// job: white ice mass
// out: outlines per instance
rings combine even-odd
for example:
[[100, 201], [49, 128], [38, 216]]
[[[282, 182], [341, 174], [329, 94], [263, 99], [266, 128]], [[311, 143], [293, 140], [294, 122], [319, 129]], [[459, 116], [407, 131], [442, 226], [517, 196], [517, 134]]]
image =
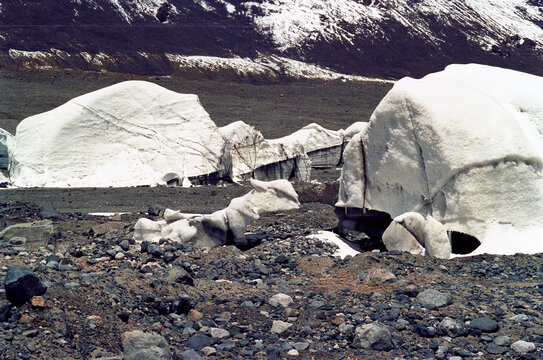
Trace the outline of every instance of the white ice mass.
[[[212, 183], [220, 179], [249, 179], [270, 180], [295, 178], [309, 182], [311, 165], [306, 150], [338, 153], [337, 147], [342, 147], [347, 130], [330, 131], [313, 124], [310, 130], [299, 130], [311, 136], [298, 136], [267, 140], [255, 128], [240, 121], [218, 128], [201, 105], [196, 95], [180, 94], [145, 81], [127, 81], [75, 98], [53, 110], [24, 119], [18, 126], [14, 138], [6, 132], [0, 133], [0, 168], [10, 162], [9, 175], [13, 185], [21, 187], [96, 187], [150, 185], [174, 183], [188, 187], [193, 183]], [[330, 166], [338, 165], [335, 160]], [[2, 156], [7, 152], [10, 158]]]
[[140, 81], [127, 81], [74, 98], [65, 104], [50, 111], [24, 119], [17, 127], [13, 145], [10, 149], [10, 178], [14, 185], [55, 187], [78, 186], [127, 186], [157, 184], [165, 181], [165, 175], [173, 173], [180, 177], [221, 176], [228, 171], [228, 160], [224, 153], [225, 141], [215, 124], [201, 105], [196, 95], [179, 94], [152, 83]]
[[232, 160], [233, 175], [234, 179], [252, 178], [259, 180], [271, 180], [295, 178], [309, 182], [310, 172], [310, 163], [302, 145], [296, 142], [286, 142], [274, 140], [266, 140], [258, 130], [251, 126], [241, 121], [237, 121], [219, 129], [227, 141]]
[[245, 234], [246, 225], [259, 218], [261, 213], [283, 210], [291, 210], [299, 208], [298, 196], [291, 184], [286, 180], [282, 179], [268, 182], [251, 180], [254, 189], [242, 197], [233, 199], [227, 208], [208, 215], [184, 214], [180, 212], [167, 209], [164, 214], [164, 220], [155, 221], [145, 218], [139, 219], [134, 228], [134, 240], [141, 241], [159, 242], [160, 238], [164, 238], [179, 242], [192, 242], [199, 247], [213, 247], [232, 243], [238, 245], [247, 245]]
[[197, 95], [180, 94], [145, 81], [127, 81], [75, 98], [53, 110], [24, 119], [18, 126], [15, 137], [0, 129], [0, 168], [8, 169], [12, 184], [19, 187], [97, 187], [175, 184], [187, 187], [192, 184], [213, 183], [219, 180], [242, 180], [251, 178], [267, 181], [293, 178], [309, 182], [311, 167], [334, 167], [340, 164], [343, 146], [355, 134], [366, 127], [368, 123], [354, 123], [345, 130], [333, 131], [312, 123], [287, 137], [268, 140], [255, 128], [241, 121], [218, 128], [200, 103]]
[[405, 78], [397, 82], [375, 110], [366, 129], [357, 134], [346, 147], [340, 185], [338, 207], [371, 209], [389, 213], [393, 217], [411, 211], [431, 215], [449, 230], [472, 235], [483, 244], [473, 253], [513, 254], [543, 252], [543, 78], [524, 73], [481, 65], [451, 65], [441, 72], [429, 75], [419, 80]]
[[8, 132], [0, 128], [0, 170], [7, 170], [8, 168], [9, 161], [8, 152], [9, 147], [13, 139], [13, 135], [12, 135]]

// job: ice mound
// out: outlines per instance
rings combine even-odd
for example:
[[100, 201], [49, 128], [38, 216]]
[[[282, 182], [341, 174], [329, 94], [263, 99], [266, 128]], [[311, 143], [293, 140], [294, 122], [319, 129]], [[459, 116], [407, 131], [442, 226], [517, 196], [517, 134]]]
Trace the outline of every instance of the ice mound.
[[225, 140], [195, 95], [179, 94], [152, 83], [141, 81], [127, 81], [77, 97], [53, 110], [24, 119], [18, 126], [10, 152], [11, 167], [10, 172], [11, 181], [17, 186], [42, 186], [47, 187], [128, 186], [158, 184], [169, 179], [163, 179], [166, 174], [176, 174], [180, 177], [192, 178], [204, 176], [221, 176], [228, 171], [229, 162], [224, 153]]
[[474, 253], [512, 254], [517, 252], [530, 253], [543, 252], [543, 178], [542, 174], [543, 150], [543, 78], [515, 71], [480, 65], [450, 65], [444, 71], [429, 75], [419, 80], [405, 78], [397, 82], [375, 110], [366, 129], [357, 134], [346, 147], [337, 206], [346, 210], [342, 220], [349, 221], [349, 213], [367, 209], [389, 213], [393, 217], [412, 211], [431, 215], [449, 230], [475, 236], [482, 244]]
[[268, 182], [256, 180], [251, 180], [254, 189], [243, 196], [232, 200], [227, 208], [208, 215], [183, 214], [179, 211], [167, 209], [164, 214], [164, 220], [154, 221], [143, 217], [135, 224], [133, 237], [137, 241], [144, 241], [157, 242], [162, 238], [178, 242], [192, 242], [199, 247], [213, 247], [227, 244], [248, 245], [245, 235], [245, 228], [250, 222], [259, 218], [261, 213], [285, 210], [291, 210], [299, 208], [298, 196], [293, 187], [287, 180], [282, 179]]
[[219, 129], [228, 143], [230, 153], [232, 160], [232, 170], [234, 179], [242, 179], [253, 178], [258, 180], [269, 181], [280, 179], [287, 179], [294, 178], [305, 181], [310, 181], [310, 163], [302, 145], [297, 142], [283, 142], [275, 140], [266, 140], [260, 132], [253, 127], [241, 121], [237, 121]]

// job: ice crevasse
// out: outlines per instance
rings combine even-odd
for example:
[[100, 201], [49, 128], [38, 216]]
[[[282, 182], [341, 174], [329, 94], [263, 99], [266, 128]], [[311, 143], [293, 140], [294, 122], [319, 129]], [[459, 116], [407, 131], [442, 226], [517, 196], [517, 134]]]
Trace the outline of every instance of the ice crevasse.
[[374, 210], [385, 212], [394, 217], [410, 211], [429, 214], [444, 224], [447, 230], [475, 236], [482, 244], [473, 254], [482, 253], [506, 254], [543, 252], [543, 78], [525, 73], [482, 65], [450, 65], [443, 71], [428, 75], [421, 79], [404, 78], [396, 83], [372, 114], [368, 127], [356, 134], [346, 147], [337, 208]]

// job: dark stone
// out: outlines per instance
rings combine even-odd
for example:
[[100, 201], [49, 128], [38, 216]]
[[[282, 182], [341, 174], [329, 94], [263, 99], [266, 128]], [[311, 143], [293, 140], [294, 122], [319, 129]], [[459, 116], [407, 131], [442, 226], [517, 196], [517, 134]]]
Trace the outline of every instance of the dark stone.
[[191, 337], [185, 342], [186, 346], [193, 350], [198, 351], [207, 346], [211, 346], [215, 343], [215, 339], [211, 337], [203, 335], [195, 335]]
[[476, 318], [470, 322], [470, 327], [480, 331], [485, 332], [491, 333], [496, 332], [499, 330], [499, 326], [497, 322], [496, 321], [489, 318], [483, 317], [479, 318]]
[[157, 204], [153, 204], [148, 206], [148, 214], [154, 216], [161, 216], [163, 215], [166, 208], [164, 206]]
[[194, 306], [193, 299], [186, 295], [180, 295], [179, 297], [174, 304], [175, 306], [176, 313], [181, 314], [187, 314]]
[[422, 337], [428, 338], [432, 338], [435, 337], [435, 332], [434, 330], [429, 328], [422, 324], [417, 324], [413, 327], [413, 331], [417, 334]]
[[489, 343], [486, 349], [486, 351], [490, 354], [494, 354], [499, 355], [504, 354], [507, 350], [507, 349], [501, 346], [497, 345], [493, 343]]
[[4, 281], [4, 285], [7, 299], [16, 306], [22, 305], [32, 298], [31, 297], [45, 294], [47, 289], [40, 280], [29, 268], [24, 265], [15, 265], [9, 267]]
[[169, 15], [169, 12], [171, 8], [171, 5], [164, 1], [158, 9], [156, 14], [156, 18], [161, 22], [164, 23], [167, 19]]
[[288, 262], [288, 257], [282, 253], [275, 258], [275, 263], [279, 264], [283, 264]]
[[119, 245], [123, 251], [128, 251], [129, 249], [130, 244], [128, 240], [124, 239], [126, 240], [121, 241], [119, 244]]
[[126, 323], [128, 322], [130, 315], [130, 313], [126, 311], [124, 311], [116, 315], [122, 320], [120, 321], [122, 321]]
[[9, 318], [11, 315], [12, 305], [10, 304], [8, 304], [0, 308], [0, 322], [6, 322]]
[[158, 244], [149, 244], [149, 246], [147, 248], [147, 252], [148, 254], [154, 256], [152, 257], [159, 258], [161, 255], [162, 257], [163, 252], [161, 248]]
[[203, 358], [195, 351], [191, 349], [183, 351], [182, 350], [178, 350], [174, 351], [173, 358], [173, 360], [203, 360]]

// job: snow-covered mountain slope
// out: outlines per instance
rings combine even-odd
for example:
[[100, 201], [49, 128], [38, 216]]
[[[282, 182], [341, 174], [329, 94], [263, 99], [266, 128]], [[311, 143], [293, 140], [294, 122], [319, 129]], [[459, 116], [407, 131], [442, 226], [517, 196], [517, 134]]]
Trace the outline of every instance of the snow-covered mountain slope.
[[[46, 0], [38, 2], [27, 0], [0, 0], [0, 49], [3, 53], [0, 65], [21, 64], [21, 60], [14, 61], [8, 51], [50, 51], [51, 47], [72, 54], [87, 53], [92, 57], [103, 54], [114, 58], [119, 68], [110, 70], [146, 73], [171, 73], [175, 67], [165, 55], [258, 58], [272, 55], [310, 63], [348, 74], [396, 78], [406, 75], [420, 75], [439, 69], [450, 63], [475, 62], [511, 68], [543, 75], [543, 0], [234, 0]], [[87, 62], [74, 58], [61, 60], [55, 55], [56, 61], [52, 66], [79, 67], [85, 69]], [[145, 58], [141, 53], [151, 54]]]

